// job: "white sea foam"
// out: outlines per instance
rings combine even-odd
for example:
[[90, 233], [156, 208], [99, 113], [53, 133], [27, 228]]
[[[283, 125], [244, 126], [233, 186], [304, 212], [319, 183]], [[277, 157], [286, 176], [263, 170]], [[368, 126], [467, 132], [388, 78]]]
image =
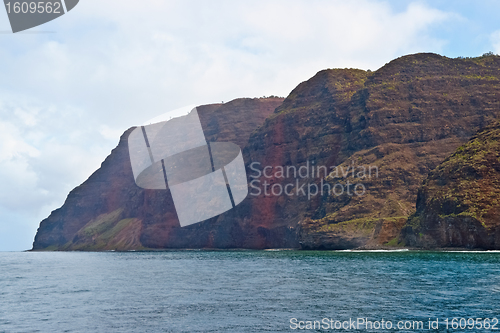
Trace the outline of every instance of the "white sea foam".
[[352, 249], [354, 250], [349, 249], [347, 250], [341, 250], [338, 252], [405, 252], [410, 250], [408, 249], [402, 249], [386, 250], [382, 249], [370, 250], [360, 250]]

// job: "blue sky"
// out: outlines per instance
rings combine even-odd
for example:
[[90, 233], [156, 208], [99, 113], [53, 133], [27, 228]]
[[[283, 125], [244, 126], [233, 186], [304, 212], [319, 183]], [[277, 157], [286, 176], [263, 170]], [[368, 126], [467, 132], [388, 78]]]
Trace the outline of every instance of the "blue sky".
[[0, 12], [0, 177], [0, 251], [29, 249], [40, 220], [62, 205], [69, 191], [84, 181], [93, 172], [116, 145], [122, 132], [131, 126], [142, 124], [149, 119], [185, 105], [215, 103], [240, 97], [285, 96], [297, 85], [322, 69], [351, 67], [375, 70], [396, 57], [417, 52], [435, 52], [449, 57], [477, 56], [489, 51], [500, 53], [500, 1], [335, 1], [235, 1], [81, 0], [79, 5], [66, 15], [26, 33], [11, 34], [6, 12]]
[[[448, 13], [453, 13], [457, 15], [454, 18], [448, 21], [430, 28], [430, 33], [437, 38], [447, 41], [439, 54], [450, 57], [467, 56], [475, 56], [490, 51], [495, 51], [496, 47], [496, 53], [500, 53], [498, 46], [494, 46], [492, 42], [492, 34], [500, 28], [498, 17], [498, 10], [500, 10], [500, 2], [491, 0], [477, 1], [466, 1], [462, 0], [452, 1], [434, 0], [436, 1], [422, 1], [421, 3]], [[398, 11], [404, 11], [405, 6], [412, 2], [404, 0], [402, 1], [390, 1], [393, 8]]]

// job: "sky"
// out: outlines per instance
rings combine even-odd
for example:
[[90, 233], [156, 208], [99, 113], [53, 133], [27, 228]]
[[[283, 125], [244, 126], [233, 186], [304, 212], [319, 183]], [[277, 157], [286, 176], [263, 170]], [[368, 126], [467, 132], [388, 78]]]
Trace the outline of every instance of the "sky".
[[0, 251], [20, 251], [30, 249], [40, 221], [62, 205], [69, 191], [87, 179], [117, 144], [120, 136], [129, 127], [143, 124], [150, 119], [184, 106], [226, 102], [239, 97], [287, 96], [294, 87], [325, 68], [356, 68], [376, 70], [397, 57], [418, 52], [434, 52], [448, 57], [477, 56], [490, 51], [500, 54], [500, 1], [444, 1], [312, 0], [254, 1], [81, 0], [72, 11], [53, 21], [22, 33], [12, 34], [6, 12], [0, 11]]

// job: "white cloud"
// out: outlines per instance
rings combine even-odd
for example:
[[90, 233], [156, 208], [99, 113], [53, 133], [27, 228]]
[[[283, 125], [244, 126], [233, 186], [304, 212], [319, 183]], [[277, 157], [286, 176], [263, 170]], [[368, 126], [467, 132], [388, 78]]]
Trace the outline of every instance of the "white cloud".
[[99, 132], [103, 138], [116, 142], [117, 138], [119, 138], [123, 133], [123, 131], [116, 129], [108, 127], [110, 126], [105, 125], [101, 125], [100, 128]]
[[[299, 83], [325, 68], [342, 67], [377, 68], [396, 57], [404, 54], [423, 51], [440, 51], [446, 41], [434, 37], [429, 28], [455, 18], [449, 14], [418, 3], [411, 4], [404, 12], [394, 12], [388, 3], [379, 1], [165, 1], [85, 0], [66, 15], [45, 25], [42, 30], [53, 30], [55, 34], [2, 35], [0, 90], [0, 126], [6, 130], [0, 132], [0, 152], [5, 152], [0, 158], [0, 227], [3, 222], [2, 215], [17, 216], [17, 220], [28, 219], [34, 236], [39, 220], [61, 204], [70, 189], [85, 180], [116, 144], [121, 133], [129, 127], [184, 105], [193, 104], [217, 103], [239, 97], [256, 97], [266, 95], [286, 95]], [[4, 248], [2, 239], [9, 236], [0, 232], [0, 250]]]
[[[68, 192], [87, 178], [98, 166], [109, 150], [93, 138], [99, 131], [90, 129], [88, 123], [82, 122], [82, 115], [76, 110], [62, 110], [52, 105], [43, 105], [43, 102], [21, 95], [0, 94], [0, 241], [0, 250], [16, 249], [21, 250], [30, 246], [38, 223], [54, 209], [62, 204]], [[13, 242], [10, 230], [21, 228], [14, 234], [25, 235], [28, 228], [31, 234], [28, 238], [18, 239], [18, 246], [12, 247]], [[118, 140], [116, 138], [111, 145], [115, 145]]]
[[490, 37], [492, 43], [493, 51], [496, 54], [500, 54], [500, 30], [496, 30], [498, 31], [493, 32]]

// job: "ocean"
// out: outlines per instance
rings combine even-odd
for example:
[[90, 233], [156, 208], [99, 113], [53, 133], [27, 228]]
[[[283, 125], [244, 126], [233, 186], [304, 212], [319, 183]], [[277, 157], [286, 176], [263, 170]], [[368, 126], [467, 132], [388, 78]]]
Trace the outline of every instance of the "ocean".
[[330, 251], [321, 252], [295, 251], [169, 251], [162, 252], [0, 252], [0, 332], [291, 332], [307, 331], [314, 332], [490, 332], [500, 329], [500, 252], [438, 252], [400, 251], [396, 252]]

